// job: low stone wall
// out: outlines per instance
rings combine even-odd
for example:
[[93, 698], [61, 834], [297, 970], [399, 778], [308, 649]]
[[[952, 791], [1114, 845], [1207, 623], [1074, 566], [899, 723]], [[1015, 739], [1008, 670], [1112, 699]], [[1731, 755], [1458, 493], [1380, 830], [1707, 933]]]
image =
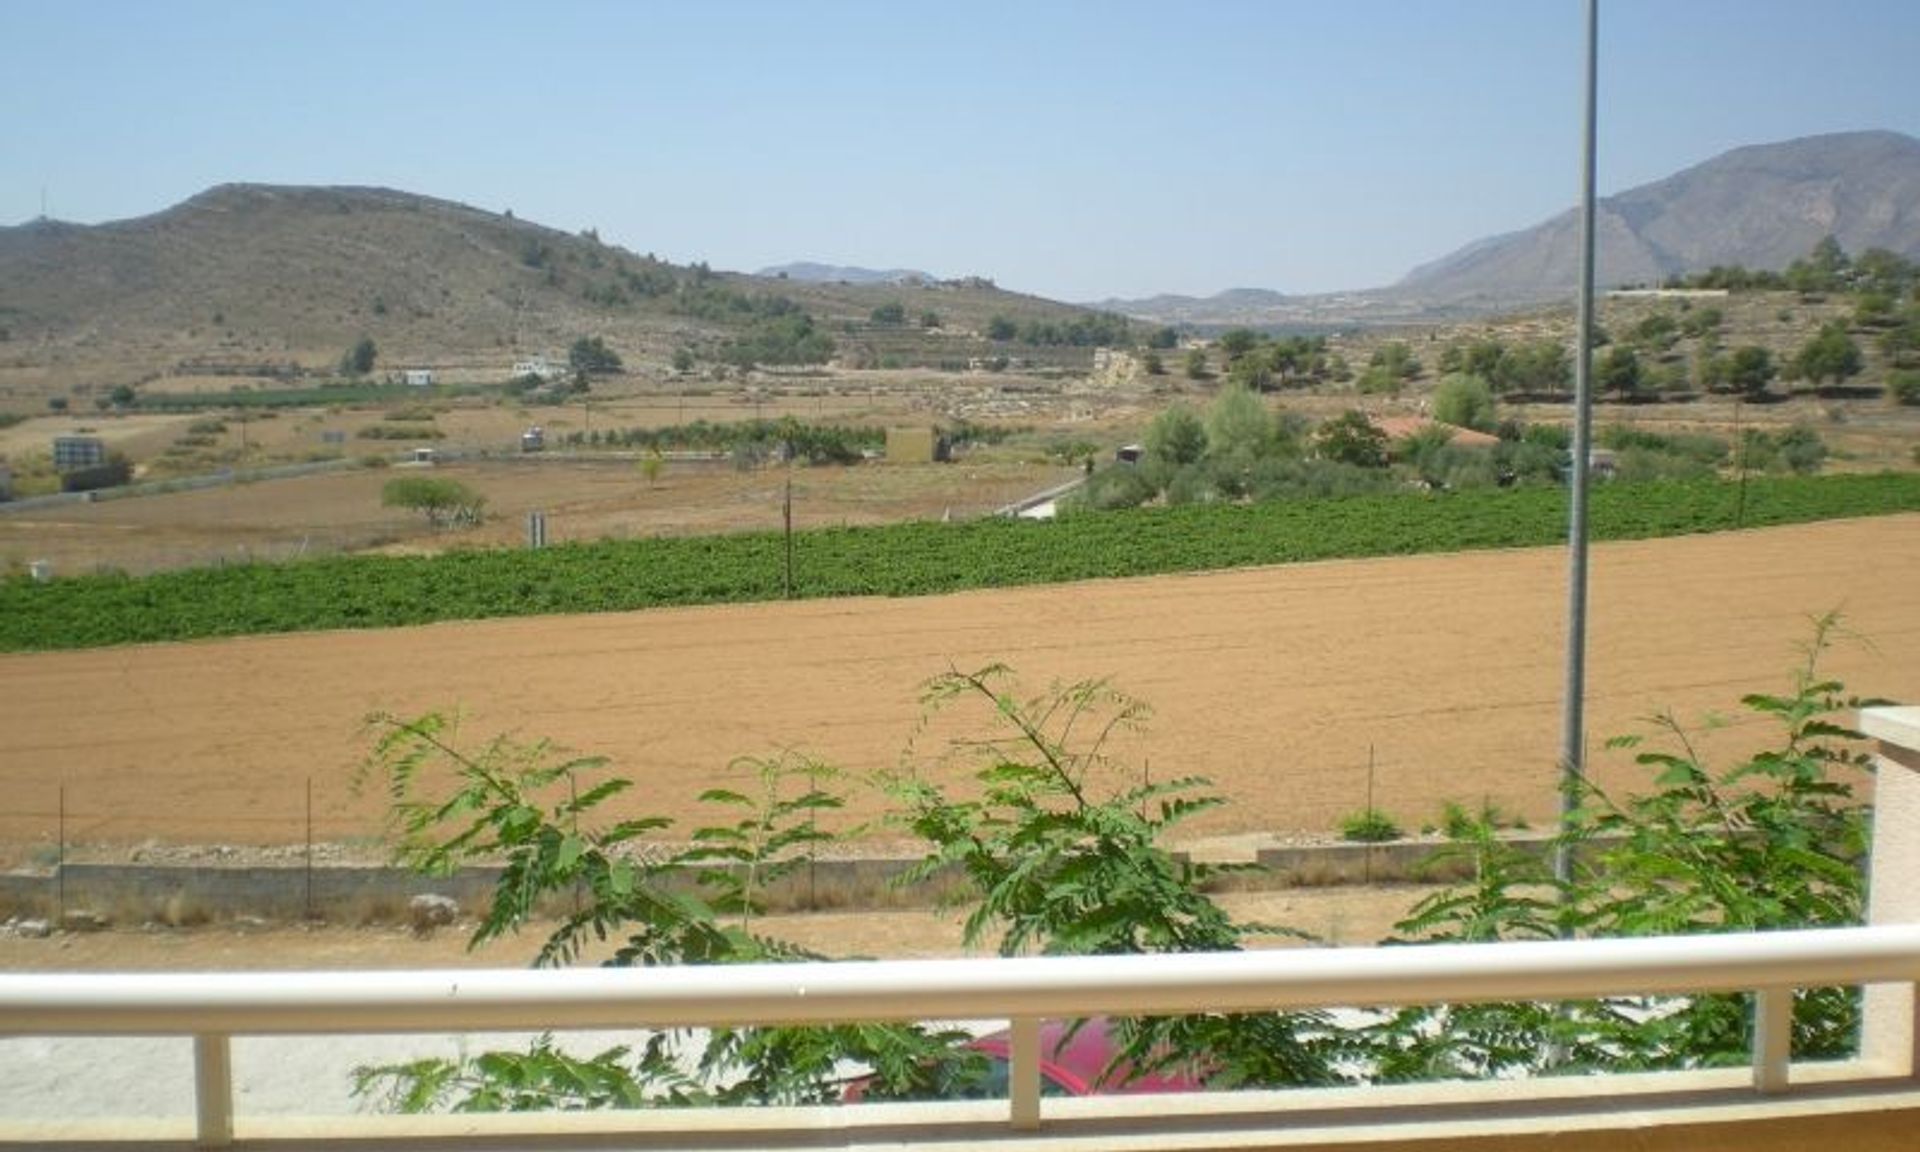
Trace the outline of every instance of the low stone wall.
[[[450, 898], [468, 915], [485, 906], [502, 871], [496, 867], [467, 867], [445, 877], [428, 877], [402, 868], [351, 866], [202, 867], [68, 863], [48, 873], [0, 873], [0, 915], [57, 919], [80, 910], [115, 924], [159, 923], [180, 926], [248, 918], [269, 921], [322, 920], [337, 923], [405, 922], [411, 899], [428, 893]], [[1466, 874], [1465, 861], [1435, 863], [1433, 841], [1403, 841], [1377, 845], [1345, 844], [1264, 848], [1255, 857], [1256, 870], [1225, 877], [1220, 888], [1247, 889], [1449, 880]], [[954, 889], [956, 881], [936, 879], [906, 888], [898, 880], [917, 860], [909, 858], [824, 859], [803, 865], [765, 889], [764, 898], [770, 911], [926, 907]], [[1544, 854], [1549, 841], [1543, 836], [1512, 841], [1529, 851]], [[559, 896], [552, 910], [563, 911], [568, 898]]]

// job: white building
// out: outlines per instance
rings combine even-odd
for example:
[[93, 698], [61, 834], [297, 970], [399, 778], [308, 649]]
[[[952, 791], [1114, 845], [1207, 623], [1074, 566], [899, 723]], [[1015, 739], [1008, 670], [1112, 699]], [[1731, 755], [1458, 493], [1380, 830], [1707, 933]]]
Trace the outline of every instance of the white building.
[[550, 381], [563, 375], [562, 369], [541, 355], [524, 360], [516, 361], [513, 366], [511, 376], [514, 380], [532, 376], [544, 381]]

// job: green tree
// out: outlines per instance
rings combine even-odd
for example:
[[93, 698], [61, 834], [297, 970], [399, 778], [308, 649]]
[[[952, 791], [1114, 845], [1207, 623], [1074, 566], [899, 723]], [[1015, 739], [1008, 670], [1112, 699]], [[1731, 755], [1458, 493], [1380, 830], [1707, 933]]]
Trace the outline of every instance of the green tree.
[[1229, 383], [1216, 397], [1208, 410], [1205, 423], [1207, 451], [1209, 456], [1229, 461], [1238, 466], [1248, 466], [1265, 452], [1273, 431], [1273, 421], [1262, 401], [1244, 386]]
[[1835, 237], [1828, 235], [1820, 240], [1806, 257], [1791, 263], [1784, 274], [1785, 284], [1793, 290], [1805, 294], [1816, 294], [1834, 292], [1842, 289], [1851, 270], [1851, 262]]
[[1882, 292], [1862, 292], [1856, 296], [1852, 323], [1858, 328], [1890, 328], [1898, 323], [1896, 301], [1892, 295]]
[[1141, 362], [1144, 372], [1151, 376], [1160, 376], [1166, 374], [1166, 366], [1158, 350], [1150, 348], [1143, 353]]
[[1260, 335], [1247, 328], [1234, 328], [1224, 333], [1220, 338], [1219, 344], [1227, 357], [1229, 364], [1250, 353], [1260, 342]]
[[688, 348], [682, 347], [677, 349], [672, 353], [671, 364], [674, 372], [678, 374], [685, 374], [693, 370], [695, 363], [694, 353]]
[[1512, 347], [1502, 359], [1499, 371], [1490, 381], [1499, 393], [1516, 392], [1541, 394], [1565, 392], [1572, 383], [1572, 367], [1565, 347], [1557, 341], [1539, 340]]
[[1393, 341], [1376, 350], [1372, 355], [1358, 382], [1358, 387], [1365, 394], [1398, 394], [1406, 382], [1418, 376], [1422, 367], [1407, 344], [1401, 341]]
[[1749, 397], [1762, 396], [1778, 373], [1768, 350], [1764, 347], [1749, 345], [1735, 349], [1725, 360], [1724, 372], [1718, 375], [1726, 388]]
[[1350, 409], [1318, 426], [1313, 437], [1313, 448], [1320, 458], [1365, 468], [1383, 468], [1388, 462], [1388, 440], [1386, 434], [1370, 420], [1364, 412]]
[[875, 325], [892, 326], [898, 326], [905, 323], [906, 313], [904, 306], [898, 302], [888, 302], [873, 309], [870, 315], [871, 320]]
[[1496, 401], [1491, 386], [1481, 376], [1457, 373], [1443, 378], [1435, 390], [1432, 403], [1433, 416], [1442, 422], [1481, 431], [1490, 431], [1498, 422]]
[[361, 377], [371, 373], [377, 358], [377, 347], [371, 338], [362, 337], [341, 357], [340, 368], [342, 375]]
[[605, 343], [604, 338], [598, 335], [590, 337], [583, 336], [576, 339], [570, 347], [568, 360], [569, 366], [577, 375], [613, 374], [623, 371], [623, 363], [619, 355]]
[[1879, 346], [1883, 354], [1897, 367], [1920, 367], [1920, 305], [1909, 305], [1899, 315], [1895, 323], [1879, 336]]
[[989, 319], [987, 330], [988, 339], [998, 342], [1011, 341], [1017, 336], [1019, 329], [1017, 324], [1011, 319], [1005, 316], [996, 314]]
[[137, 401], [136, 390], [130, 385], [124, 383], [114, 387], [107, 398], [113, 406], [121, 408], [130, 407]]
[[1422, 365], [1408, 344], [1403, 341], [1391, 341], [1375, 351], [1369, 359], [1369, 368], [1376, 368], [1403, 381], [1414, 379], [1421, 374]]
[[1814, 430], [1804, 425], [1797, 424], [1775, 433], [1749, 427], [1743, 434], [1740, 461], [1744, 468], [1806, 475], [1816, 473], [1821, 469], [1827, 456], [1827, 446]]
[[1185, 374], [1189, 379], [1198, 380], [1210, 379], [1212, 375], [1207, 355], [1204, 349], [1196, 347], [1189, 350], [1185, 362], [1184, 368]]
[[1154, 330], [1149, 336], [1147, 341], [1148, 347], [1162, 351], [1172, 350], [1178, 346], [1179, 340], [1179, 332], [1171, 326], [1162, 326]]
[[1906, 406], [1920, 406], [1920, 371], [1898, 370], [1888, 374], [1887, 383], [1888, 392], [1898, 404]]
[[382, 505], [421, 512], [432, 527], [477, 522], [485, 505], [485, 498], [461, 482], [446, 477], [406, 476], [387, 481], [382, 490]]
[[1707, 307], [1689, 310], [1682, 316], [1680, 324], [1683, 334], [1691, 338], [1700, 339], [1718, 331], [1724, 323], [1724, 314], [1720, 308]]
[[1816, 383], [1827, 381], [1837, 384], [1863, 370], [1863, 358], [1859, 346], [1848, 334], [1844, 326], [1834, 321], [1825, 325], [1799, 349], [1791, 361], [1790, 370], [1793, 378]]
[[1910, 294], [1920, 276], [1920, 266], [1885, 248], [1874, 247], [1864, 250], [1853, 262], [1854, 283], [1857, 289], [1865, 293], [1877, 293], [1896, 298]]
[[930, 308], [921, 313], [918, 321], [919, 327], [925, 330], [939, 329], [942, 325], [942, 320], [939, 314]]
[[1594, 362], [1594, 381], [1601, 392], [1610, 392], [1621, 399], [1631, 399], [1639, 395], [1644, 384], [1642, 364], [1632, 347], [1617, 345], [1604, 349]]
[[1628, 341], [1641, 350], [1657, 355], [1666, 352], [1677, 343], [1681, 333], [1680, 324], [1672, 314], [1662, 311], [1647, 315], [1629, 330]]
[[1184, 403], [1173, 405], [1155, 418], [1146, 431], [1144, 445], [1150, 456], [1172, 466], [1182, 466], [1199, 462], [1208, 450], [1208, 438], [1206, 428], [1200, 416]]

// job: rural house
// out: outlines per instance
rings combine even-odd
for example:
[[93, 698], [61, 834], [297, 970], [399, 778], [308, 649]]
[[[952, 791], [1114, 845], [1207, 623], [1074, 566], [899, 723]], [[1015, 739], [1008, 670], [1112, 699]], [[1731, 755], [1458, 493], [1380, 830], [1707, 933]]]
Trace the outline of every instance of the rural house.
[[64, 473], [97, 466], [105, 463], [107, 456], [104, 441], [98, 437], [77, 435], [55, 437], [52, 444], [53, 462], [56, 471]]

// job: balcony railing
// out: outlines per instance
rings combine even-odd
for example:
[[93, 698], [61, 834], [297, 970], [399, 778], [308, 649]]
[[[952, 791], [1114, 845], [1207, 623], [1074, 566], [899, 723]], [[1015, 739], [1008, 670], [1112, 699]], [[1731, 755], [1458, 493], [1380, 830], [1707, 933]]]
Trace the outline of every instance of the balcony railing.
[[[1882, 740], [1876, 815], [1874, 925], [1857, 928], [1714, 936], [1172, 955], [870, 962], [638, 969], [197, 974], [0, 974], [0, 1035], [192, 1036], [195, 1050], [196, 1140], [201, 1147], [222, 1147], [234, 1141], [231, 1037], [238, 1035], [382, 1034], [439, 1031], [636, 1029], [959, 1019], [1006, 1019], [1013, 1033], [1006, 1125], [1021, 1132], [1041, 1128], [1040, 1023], [1043, 1018], [1251, 1011], [1731, 992], [1756, 994], [1751, 1084], [1762, 1095], [1788, 1092], [1792, 993], [1803, 988], [1870, 984], [1862, 1058], [1848, 1075], [1911, 1078], [1914, 1072], [1914, 987], [1920, 971], [1920, 804], [1920, 708], [1869, 712], [1862, 727]], [[1262, 1095], [1284, 1111], [1286, 1094]]]
[[1786, 1091], [1792, 994], [1796, 988], [1920, 981], [1920, 925], [1720, 936], [1180, 955], [856, 962], [651, 969], [419, 971], [358, 973], [46, 974], [0, 976], [0, 1030], [14, 1034], [116, 1036], [190, 1035], [195, 1041], [197, 1139], [206, 1148], [229, 1144], [233, 1133], [229, 1038], [235, 1036], [742, 1026], [1005, 1017], [1012, 1025], [1009, 1122], [1017, 1129], [1041, 1125], [1039, 1026], [1042, 1018], [1276, 1010], [1748, 991], [1758, 994], [1752, 1084], [1762, 1094]]

